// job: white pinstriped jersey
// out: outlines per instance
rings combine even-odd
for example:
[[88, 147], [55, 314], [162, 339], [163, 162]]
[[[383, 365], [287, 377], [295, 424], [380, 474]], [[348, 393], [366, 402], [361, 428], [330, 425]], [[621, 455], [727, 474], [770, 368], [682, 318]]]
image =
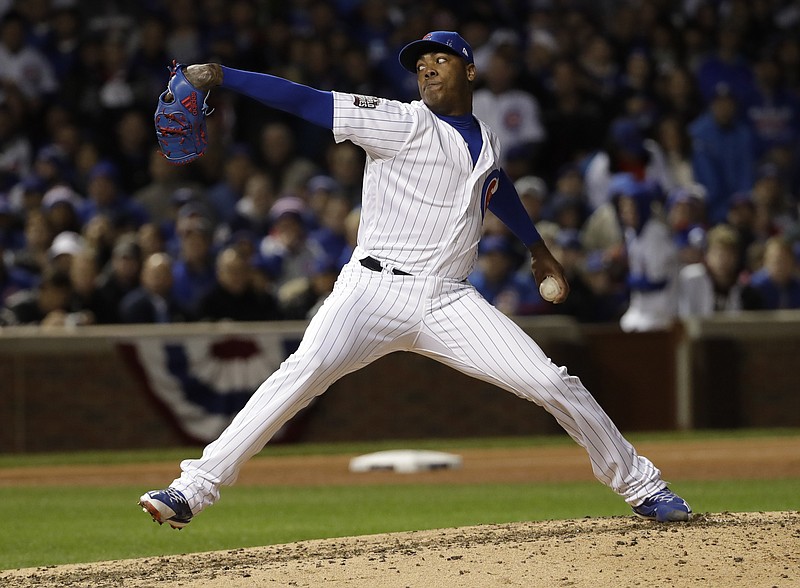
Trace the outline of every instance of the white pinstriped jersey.
[[467, 144], [457, 130], [437, 117], [420, 101], [408, 103], [334, 92], [333, 132], [336, 142], [350, 140], [365, 150], [367, 158], [364, 174], [362, 208], [356, 255], [371, 255], [385, 264], [419, 276], [430, 275], [462, 281], [469, 275], [477, 257], [477, 246], [481, 236], [487, 181], [499, 167], [499, 142], [487, 125], [480, 123], [484, 144], [474, 168]]

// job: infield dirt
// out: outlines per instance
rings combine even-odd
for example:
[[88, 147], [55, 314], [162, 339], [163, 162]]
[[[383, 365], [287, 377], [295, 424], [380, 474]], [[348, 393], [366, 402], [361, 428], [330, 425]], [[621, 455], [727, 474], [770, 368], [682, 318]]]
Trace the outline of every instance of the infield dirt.
[[[577, 520], [521, 523], [322, 540], [218, 552], [16, 570], [0, 572], [0, 586], [11, 588], [31, 587], [232, 588], [268, 587], [445, 588], [550, 587], [620, 588], [638, 586], [650, 588], [729, 587], [800, 587], [800, 511], [758, 513], [700, 513], [689, 523], [657, 524], [630, 517], [586, 518]], [[579, 448], [559, 447], [471, 450], [458, 453], [465, 457], [463, 470], [406, 476], [380, 472], [363, 477], [347, 474], [345, 456], [258, 458], [247, 465], [240, 484], [312, 484], [436, 482], [452, 484], [481, 481], [578, 480], [591, 478], [585, 455]], [[791, 437], [682, 443], [641, 443], [636, 446], [660, 466], [668, 480], [800, 477], [800, 439]], [[8, 469], [0, 471], [0, 485], [48, 483], [74, 470], [76, 483], [163, 483], [175, 473], [175, 464]]]

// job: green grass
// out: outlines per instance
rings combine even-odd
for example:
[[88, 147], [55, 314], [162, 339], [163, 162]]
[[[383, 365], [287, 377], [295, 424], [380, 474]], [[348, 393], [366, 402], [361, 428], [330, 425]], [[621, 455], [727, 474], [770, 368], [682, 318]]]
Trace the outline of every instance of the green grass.
[[[427, 485], [333, 487], [326, 488], [264, 487], [236, 487], [225, 489], [223, 499], [180, 533], [151, 523], [135, 504], [141, 487], [90, 488], [54, 487], [0, 488], [0, 569], [207, 551], [290, 542], [306, 539], [532, 520], [559, 519], [629, 514], [628, 508], [618, 497], [596, 482], [575, 483], [496, 484], [453, 486]], [[672, 487], [690, 500], [695, 512], [800, 510], [800, 478], [767, 481], [687, 482]]]
[[[310, 443], [279, 445], [267, 445], [256, 459], [260, 456], [345, 455], [365, 453], [387, 449], [406, 448], [414, 449], [447, 450], [478, 448], [507, 448], [541, 446], [575, 445], [573, 441], [565, 434], [530, 437], [522, 436], [491, 438], [434, 439], [416, 440], [387, 440], [381, 441], [328, 443], [324, 444]], [[29, 454], [0, 454], [0, 468], [46, 466], [57, 465], [117, 464], [159, 462], [178, 462], [188, 457], [198, 456], [202, 451], [202, 447], [177, 447], [164, 449], [150, 449], [131, 451], [105, 451]], [[626, 433], [626, 437], [636, 445], [641, 442], [666, 442], [675, 443], [705, 440], [800, 436], [800, 429], [749, 429], [670, 432]]]
[[[595, 481], [577, 483], [363, 486], [318, 488], [272, 487], [236, 487], [224, 489], [223, 500], [180, 533], [151, 523], [135, 504], [142, 487], [36, 487], [0, 488], [0, 569], [195, 552], [291, 542], [306, 539], [520, 521], [625, 515], [630, 511], [616, 495]], [[758, 481], [684, 482], [672, 488], [687, 497], [696, 512], [800, 510], [800, 478]], [[570, 445], [574, 442], [564, 435], [541, 437], [517, 437], [493, 439], [462, 439], [267, 446], [261, 456], [357, 454], [397, 447], [448, 450], [475, 448]], [[201, 448], [187, 447], [123, 452], [80, 452], [65, 454], [0, 455], [0, 468], [31, 466], [173, 462], [199, 454]], [[675, 433], [640, 433], [627, 435], [635, 444], [646, 442], [680, 443], [686, 441], [800, 435], [797, 429], [776, 430], [772, 429]]]

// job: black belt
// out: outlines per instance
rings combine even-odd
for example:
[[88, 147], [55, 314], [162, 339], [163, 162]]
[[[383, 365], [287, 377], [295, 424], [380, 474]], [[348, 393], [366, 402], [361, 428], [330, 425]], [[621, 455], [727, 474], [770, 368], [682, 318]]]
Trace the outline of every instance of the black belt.
[[[379, 272], [383, 271], [383, 267], [379, 261], [371, 257], [367, 257], [360, 260], [361, 265], [370, 270], [374, 271]], [[410, 276], [411, 274], [401, 270], [395, 268], [391, 269], [393, 274], [398, 275]]]

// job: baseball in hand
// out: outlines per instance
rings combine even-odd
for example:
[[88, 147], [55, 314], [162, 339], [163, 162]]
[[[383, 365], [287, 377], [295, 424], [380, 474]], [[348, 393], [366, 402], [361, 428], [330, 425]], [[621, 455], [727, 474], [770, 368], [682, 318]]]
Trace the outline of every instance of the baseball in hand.
[[543, 299], [551, 302], [557, 298], [561, 291], [557, 281], [552, 276], [548, 276], [539, 284], [539, 292]]

